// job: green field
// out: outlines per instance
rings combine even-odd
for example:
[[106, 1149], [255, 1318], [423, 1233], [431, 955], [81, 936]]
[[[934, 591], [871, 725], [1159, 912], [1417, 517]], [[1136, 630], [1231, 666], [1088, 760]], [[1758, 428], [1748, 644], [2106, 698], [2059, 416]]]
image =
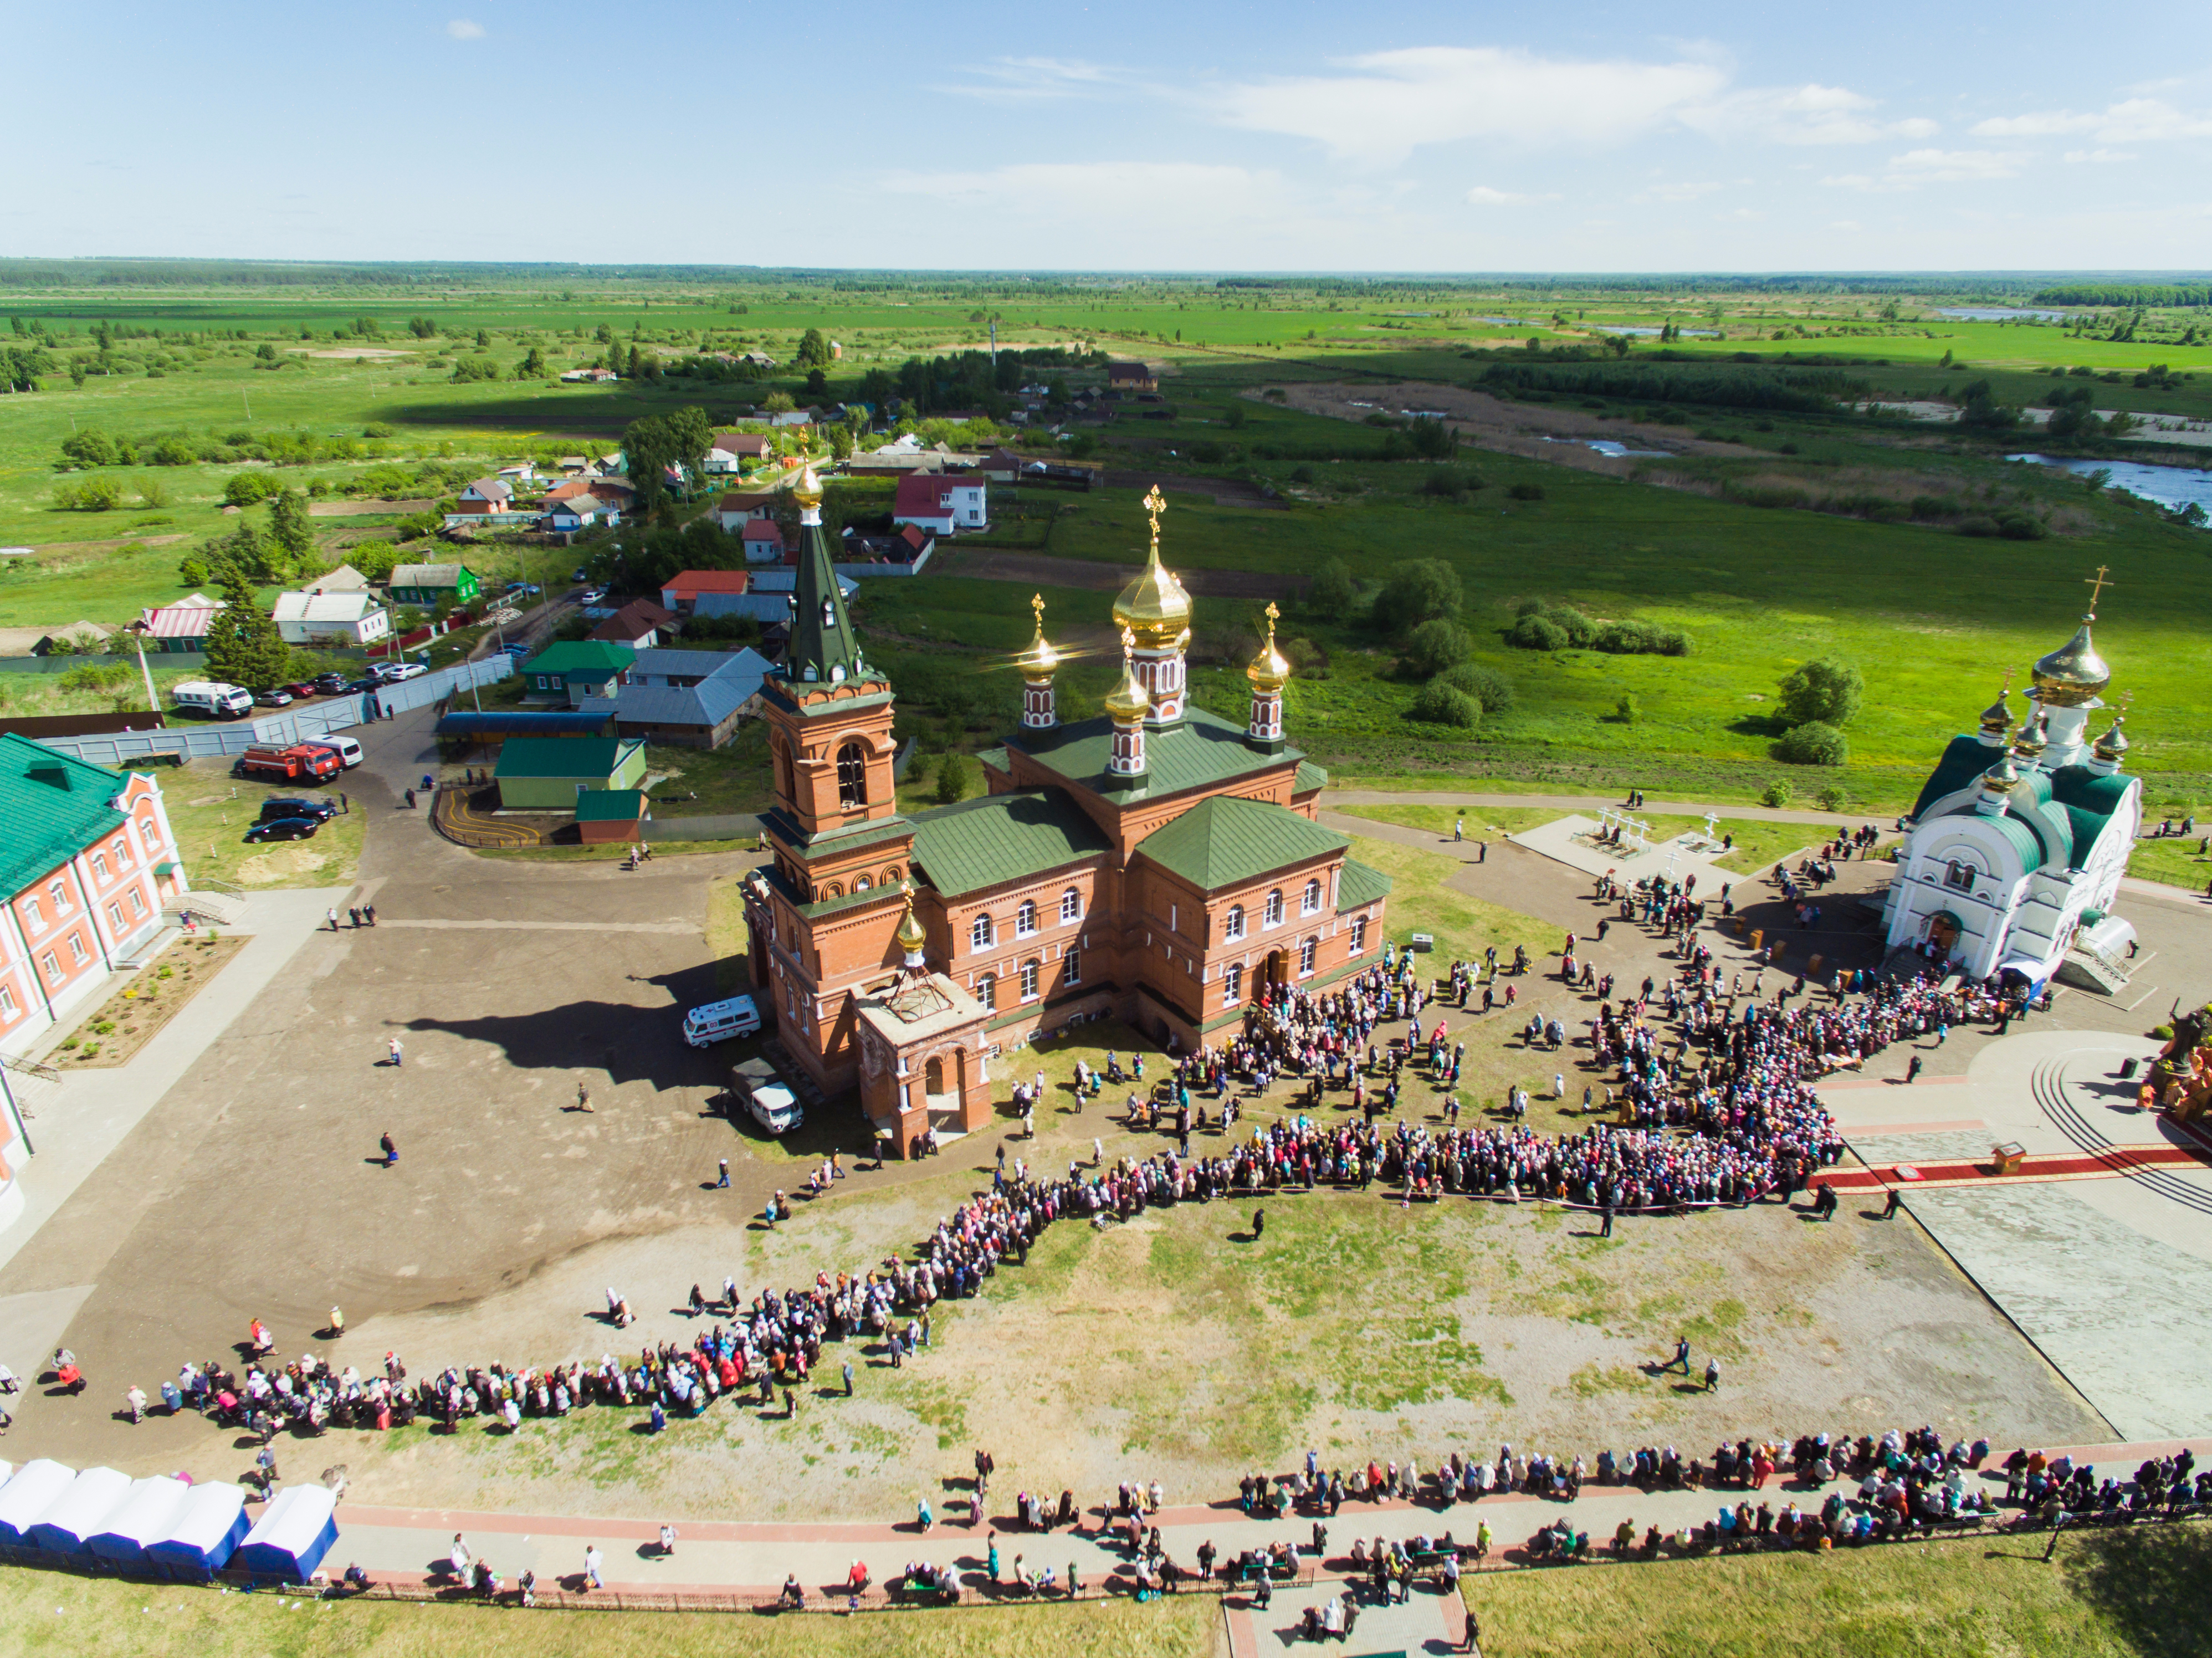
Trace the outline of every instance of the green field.
[[[789, 279], [673, 270], [617, 282], [489, 270], [213, 290], [180, 269], [170, 287], [13, 287], [10, 338], [40, 345], [53, 366], [35, 395], [0, 398], [0, 540], [33, 550], [0, 562], [0, 626], [120, 620], [182, 592], [178, 558], [236, 523], [220, 500], [239, 474], [259, 471], [336, 502], [371, 482], [431, 497], [491, 463], [612, 446], [629, 419], [696, 402], [721, 423], [769, 397], [851, 398], [909, 361], [980, 349], [994, 319], [1001, 346], [1142, 355], [1160, 367], [1162, 403], [1070, 431], [1078, 451], [1127, 472], [1230, 477], [1276, 494], [1268, 507], [1171, 491], [1164, 545], [1177, 568], [1301, 577], [1340, 560], [1358, 586], [1351, 605], [1291, 606], [1282, 628], [1302, 670], [1286, 694], [1293, 740], [1340, 775], [1578, 793], [1630, 786], [1716, 801], [1751, 800], [1784, 781], [1797, 803], [1873, 815], [1907, 805], [1942, 741], [2070, 631], [2098, 565], [2112, 568], [2098, 637], [2132, 704], [2130, 732], [2154, 812], [2212, 803], [2212, 723], [2202, 713], [2207, 534], [2142, 502], [2002, 459], [2016, 447], [2067, 448], [2027, 426], [1984, 432], [1855, 414], [1857, 401], [1961, 400], [1978, 380], [2009, 407], [2084, 390], [2096, 407], [2203, 418], [2212, 413], [2212, 335], [2191, 312], [2075, 310], [2065, 323], [1950, 321], [1942, 305], [2032, 300], [2017, 283], [1918, 290], [1884, 279], [1856, 294], [1789, 282], [1715, 281], [1687, 292], [1621, 282], [1223, 285], [1193, 280]], [[1088, 653], [1062, 676], [1064, 712], [1088, 713], [1109, 680], [1109, 593], [1080, 586], [970, 580], [950, 548], [940, 574], [864, 586], [860, 615], [902, 689], [901, 730], [929, 752], [984, 747], [1011, 716], [1032, 586], [1042, 586], [1054, 631]], [[1397, 432], [1293, 407], [1270, 390], [1398, 381], [1491, 392], [1530, 430], [1558, 414], [1674, 434], [1682, 452], [1625, 477], [1472, 445], [1447, 462], [1384, 457]], [[1458, 574], [1474, 661], [1510, 678], [1515, 701], [1471, 732], [1408, 718], [1419, 684], [1369, 608], [1392, 569], [1411, 558], [1443, 560]], [[1137, 489], [998, 491], [994, 544], [1043, 558], [1130, 562], [1145, 544]], [[1777, 682], [1814, 655], [1842, 656], [1866, 677], [1843, 768], [1785, 767], [1773, 756]], [[1522, 650], [1505, 640], [1518, 605], [1530, 599], [1683, 632], [1687, 656]], [[1257, 600], [1200, 600], [1194, 699], [1240, 718]], [[58, 471], [64, 439], [92, 428], [139, 444], [256, 445], [299, 465], [240, 460]], [[695, 811], [748, 810], [762, 802], [757, 754], [688, 765]], [[665, 373], [599, 386], [514, 378], [531, 350], [555, 374], [612, 347], [656, 358]], [[548, 551], [483, 544], [461, 555], [483, 574], [544, 576], [617, 556], [605, 545]], [[375, 504], [313, 520], [323, 558], [392, 538], [398, 515]], [[2076, 453], [2203, 465], [2212, 452], [2082, 439]], [[808, 327], [842, 347], [816, 390], [791, 361]], [[1601, 328], [1667, 325], [1716, 332], [1612, 351]], [[701, 353], [755, 350], [780, 363], [750, 380], [701, 367]], [[58, 494], [92, 477], [117, 485], [114, 511], [60, 510]], [[12, 708], [52, 712], [52, 688], [5, 684]], [[1100, 382], [1096, 367], [1029, 371], [1071, 389]], [[501, 377], [456, 382], [455, 364], [480, 360]], [[1960, 532], [2012, 523], [2027, 539]]]

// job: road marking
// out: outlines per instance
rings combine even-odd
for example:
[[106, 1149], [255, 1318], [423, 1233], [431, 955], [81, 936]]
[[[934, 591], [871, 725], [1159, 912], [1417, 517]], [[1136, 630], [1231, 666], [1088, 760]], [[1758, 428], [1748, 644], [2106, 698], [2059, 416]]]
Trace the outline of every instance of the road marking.
[[2157, 993], [2160, 987], [2153, 984], [2134, 1003], [2129, 1004], [2124, 1011], [2131, 1011]]
[[622, 923], [521, 920], [463, 920], [429, 918], [404, 919], [379, 916], [378, 926], [452, 930], [540, 930], [594, 932], [635, 932], [678, 935], [700, 933], [701, 928], [696, 923], [676, 921], [649, 923]]

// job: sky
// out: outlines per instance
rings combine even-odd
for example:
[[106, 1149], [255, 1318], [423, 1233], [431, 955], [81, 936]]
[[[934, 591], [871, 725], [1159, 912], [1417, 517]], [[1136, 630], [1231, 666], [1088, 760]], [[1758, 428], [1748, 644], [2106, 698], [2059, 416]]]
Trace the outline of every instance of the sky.
[[2198, 270], [2212, 267], [2212, 5], [2150, 3], [2119, 12], [2033, 0], [1972, 9], [1892, 3], [1459, 4], [1210, 1], [830, 7], [708, 0], [471, 0], [308, 7], [216, 0], [195, 8], [122, 0], [20, 14], [9, 35], [18, 70], [0, 124], [14, 166], [0, 204], [0, 254], [556, 261], [963, 270], [1406, 271]]

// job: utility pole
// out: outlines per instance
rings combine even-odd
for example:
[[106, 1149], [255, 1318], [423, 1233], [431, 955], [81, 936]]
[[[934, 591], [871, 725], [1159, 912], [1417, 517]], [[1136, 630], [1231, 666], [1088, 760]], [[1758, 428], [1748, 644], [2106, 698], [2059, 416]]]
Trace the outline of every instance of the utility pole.
[[159, 713], [159, 706], [143, 647], [143, 639], [146, 624], [143, 619], [131, 625], [128, 630], [133, 635], [149, 712]]

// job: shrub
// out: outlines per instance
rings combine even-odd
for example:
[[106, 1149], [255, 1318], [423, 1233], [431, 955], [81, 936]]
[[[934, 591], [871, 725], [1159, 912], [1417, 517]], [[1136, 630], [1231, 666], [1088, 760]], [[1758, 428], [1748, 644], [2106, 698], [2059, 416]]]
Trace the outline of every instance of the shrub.
[[1463, 662], [1446, 670], [1437, 677], [1445, 683], [1475, 698], [1487, 715], [1510, 711], [1515, 701], [1513, 683], [1497, 670], [1469, 662]]
[[1640, 700], [1634, 692], [1624, 692], [1617, 697], [1613, 718], [1618, 723], [1632, 725], [1639, 719], [1641, 713]]
[[123, 490], [120, 483], [112, 478], [94, 478], [77, 483], [62, 485], [55, 490], [54, 505], [61, 510], [104, 512], [119, 507], [123, 502]]
[[1535, 483], [1524, 482], [1513, 484], [1509, 490], [1510, 496], [1516, 501], [1539, 501], [1544, 500], [1546, 493], [1543, 485]]
[[1840, 813], [1850, 811], [1854, 805], [1854, 798], [1849, 791], [1839, 786], [1831, 785], [1822, 790], [1818, 797], [1818, 803], [1824, 811]]
[[1973, 514], [1961, 519], [1955, 525], [1955, 532], [1963, 536], [1977, 537], [1992, 537], [1999, 533], [1998, 525], [1994, 519], [1985, 515]]
[[1290, 477], [1291, 483], [1302, 485], [1313, 485], [1317, 480], [1317, 474], [1315, 467], [1309, 464], [1301, 464], [1293, 468]]
[[1813, 720], [1796, 726], [1787, 732], [1776, 745], [1776, 757], [1788, 763], [1801, 765], [1839, 766], [1846, 762], [1849, 752], [1847, 740], [1840, 730], [1823, 721]]
[[1557, 651], [1568, 648], [1570, 641], [1566, 631], [1547, 616], [1539, 614], [1523, 616], [1508, 634], [1510, 643], [1523, 648], [1544, 651]]
[[1451, 622], [1438, 619], [1421, 623], [1408, 638], [1404, 656], [1405, 670], [1413, 677], [1429, 678], [1464, 662], [1472, 652], [1472, 641], [1465, 630]]
[[1413, 718], [1429, 722], [1471, 730], [1480, 723], [1482, 708], [1475, 698], [1438, 678], [1431, 679], [1417, 695], [1410, 711]]
[[2002, 537], [2020, 541], [2040, 540], [2047, 536], [2048, 530], [2042, 521], [2027, 513], [2013, 513], [2002, 515], [1997, 520], [1997, 530]]
[[1848, 723], [1860, 706], [1863, 692], [1863, 680], [1857, 669], [1835, 658], [1820, 658], [1802, 665], [1780, 682], [1782, 716], [1786, 724], [1798, 726], [1811, 721], [1838, 728]]
[[1786, 807], [1793, 798], [1794, 791], [1788, 782], [1778, 780], [1767, 785], [1760, 796], [1760, 804], [1770, 808]]
[[1315, 575], [1306, 594], [1307, 607], [1316, 613], [1340, 617], [1346, 612], [1353, 601], [1354, 592], [1353, 584], [1347, 568], [1340, 559], [1331, 558], [1324, 562]]
[[946, 753], [941, 759], [937, 775], [934, 798], [941, 805], [957, 804], [965, 797], [968, 783], [967, 764], [963, 758], [957, 753]]
[[246, 471], [235, 474], [227, 481], [222, 498], [225, 504], [243, 508], [254, 505], [268, 496], [278, 492], [279, 486], [274, 478], [264, 473]]
[[1375, 612], [1377, 622], [1396, 632], [1409, 632], [1431, 619], [1456, 617], [1464, 600], [1459, 575], [1451, 565], [1440, 560], [1414, 560], [1398, 565], [1376, 601]]
[[1545, 612], [1547, 618], [1565, 634], [1571, 647], [1584, 649], [1595, 643], [1598, 632], [1597, 626], [1588, 616], [1572, 606], [1553, 606]]
[[370, 439], [384, 439], [396, 436], [396, 428], [389, 422], [374, 422], [364, 426], [363, 437]]
[[81, 466], [88, 467], [114, 465], [118, 459], [118, 449], [114, 439], [98, 428], [88, 428], [63, 440], [60, 446], [62, 455]]

